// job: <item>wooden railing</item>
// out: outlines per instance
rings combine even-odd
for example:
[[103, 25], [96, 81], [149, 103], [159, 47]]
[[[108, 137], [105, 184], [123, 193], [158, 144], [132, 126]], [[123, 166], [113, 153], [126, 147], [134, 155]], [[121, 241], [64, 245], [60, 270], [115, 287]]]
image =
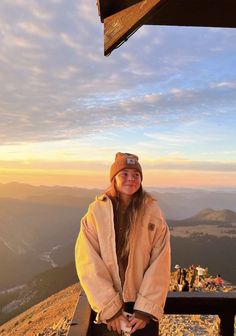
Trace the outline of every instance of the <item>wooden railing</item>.
[[[234, 317], [236, 313], [236, 292], [169, 292], [167, 298], [165, 308], [165, 314], [191, 314], [214, 315], [218, 315], [220, 318], [220, 328], [219, 335], [224, 336], [234, 336]], [[81, 291], [75, 310], [67, 336], [89, 336], [88, 331], [90, 320], [90, 307], [83, 291]]]
[[87, 298], [83, 290], [81, 289], [78, 300], [70, 326], [69, 330], [68, 331], [67, 336], [89, 336], [88, 333], [89, 325], [90, 321], [91, 311]]
[[220, 319], [220, 328], [219, 335], [226, 336], [234, 336], [234, 317], [236, 313], [236, 292], [169, 292], [166, 302], [165, 309], [165, 314], [190, 314], [213, 315], [218, 315]]

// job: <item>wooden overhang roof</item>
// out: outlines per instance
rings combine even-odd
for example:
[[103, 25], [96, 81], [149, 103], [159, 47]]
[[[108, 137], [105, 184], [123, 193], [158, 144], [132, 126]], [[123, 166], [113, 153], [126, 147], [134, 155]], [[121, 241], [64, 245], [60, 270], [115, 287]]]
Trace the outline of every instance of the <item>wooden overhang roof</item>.
[[104, 23], [104, 54], [108, 55], [116, 48], [125, 41], [139, 28], [143, 25], [159, 25], [182, 26], [217, 27], [236, 28], [236, 0], [97, 0], [98, 11], [102, 22]]

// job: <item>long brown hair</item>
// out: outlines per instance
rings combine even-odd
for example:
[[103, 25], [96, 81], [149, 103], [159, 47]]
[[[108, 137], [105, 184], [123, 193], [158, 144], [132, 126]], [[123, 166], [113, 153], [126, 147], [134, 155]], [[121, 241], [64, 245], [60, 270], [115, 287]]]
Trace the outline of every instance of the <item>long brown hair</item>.
[[[153, 199], [151, 195], [142, 189], [142, 183], [137, 192], [133, 195], [129, 204], [125, 212], [126, 229], [125, 232], [124, 242], [122, 242], [122, 247], [123, 245], [121, 256], [124, 257], [128, 255], [130, 247], [130, 236], [131, 232], [134, 228], [137, 223], [142, 223], [142, 219], [144, 215], [146, 201], [149, 199]], [[113, 178], [110, 187], [106, 191], [107, 196], [111, 199], [113, 205], [114, 219], [115, 221], [117, 214], [120, 203], [120, 198], [119, 193], [116, 188], [115, 178]]]

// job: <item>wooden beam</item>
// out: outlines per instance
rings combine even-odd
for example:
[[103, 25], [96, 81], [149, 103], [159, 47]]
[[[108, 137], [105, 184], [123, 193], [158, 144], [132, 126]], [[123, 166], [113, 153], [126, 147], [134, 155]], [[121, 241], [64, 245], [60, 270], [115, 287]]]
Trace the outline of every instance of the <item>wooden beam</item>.
[[127, 8], [104, 19], [104, 53], [106, 56], [110, 54], [112, 50], [116, 48], [119, 44], [128, 39], [128, 37], [145, 23], [145, 21], [150, 20], [154, 13], [162, 7], [167, 5], [170, 0], [144, 0]]
[[109, 55], [113, 49], [117, 47], [139, 28], [143, 25], [149, 24], [154, 25], [196, 26], [209, 27], [219, 27], [236, 28], [236, 20], [235, 16], [236, 10], [236, 0], [148, 0], [97, 0], [99, 6], [99, 11], [101, 18], [104, 23], [104, 54]]
[[215, 1], [209, 0], [177, 0], [171, 0], [167, 6], [160, 11], [156, 11], [156, 12], [149, 21], [146, 21], [145, 24], [158, 25], [186, 26], [213, 27], [219, 27], [236, 28], [236, 0], [213, 0]]
[[104, 19], [112, 15], [129, 7], [139, 2], [144, 1], [142, 0], [101, 0], [97, 0], [98, 12], [101, 19], [101, 22], [104, 22]]

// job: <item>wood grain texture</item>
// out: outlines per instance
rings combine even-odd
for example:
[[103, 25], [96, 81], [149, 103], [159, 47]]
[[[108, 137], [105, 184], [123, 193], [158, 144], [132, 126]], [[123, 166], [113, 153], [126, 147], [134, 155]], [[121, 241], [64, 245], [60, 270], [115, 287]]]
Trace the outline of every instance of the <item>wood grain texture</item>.
[[83, 290], [81, 290], [80, 294], [74, 313], [71, 323], [71, 325], [68, 331], [67, 336], [87, 336], [90, 321], [91, 309], [88, 302], [87, 298]]
[[123, 10], [115, 14], [108, 17], [104, 20], [104, 54], [107, 55], [124, 40], [126, 40], [130, 34], [140, 27], [145, 23], [145, 20], [151, 19], [152, 15], [154, 15], [155, 11], [166, 5], [170, 0], [144, 0]]

